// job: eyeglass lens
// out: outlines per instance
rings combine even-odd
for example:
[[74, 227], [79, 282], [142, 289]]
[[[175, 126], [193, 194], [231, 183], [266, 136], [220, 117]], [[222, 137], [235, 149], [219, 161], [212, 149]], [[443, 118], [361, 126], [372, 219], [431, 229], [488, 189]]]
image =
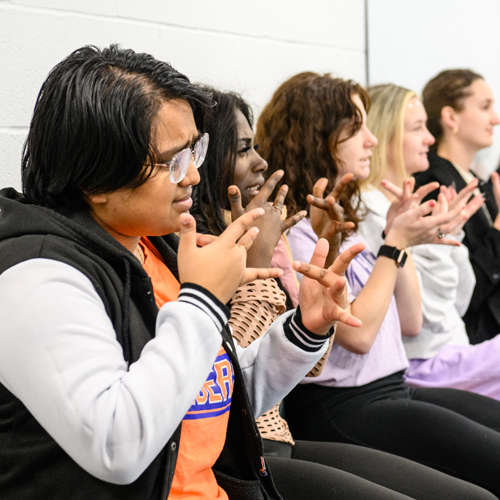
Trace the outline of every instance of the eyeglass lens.
[[209, 136], [206, 132], [196, 143], [193, 152], [189, 147], [177, 153], [173, 165], [171, 165], [170, 174], [170, 178], [171, 182], [176, 183], [181, 182], [187, 173], [192, 155], [196, 168], [198, 168], [202, 165], [205, 158], [209, 140]]

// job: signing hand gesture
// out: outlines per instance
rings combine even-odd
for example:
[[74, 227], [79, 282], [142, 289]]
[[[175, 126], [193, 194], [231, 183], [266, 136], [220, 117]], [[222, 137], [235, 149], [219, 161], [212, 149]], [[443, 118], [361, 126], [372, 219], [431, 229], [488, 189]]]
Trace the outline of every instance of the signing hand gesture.
[[[444, 205], [446, 203], [448, 207], [448, 211], [454, 210], [458, 206], [463, 206], [462, 213], [463, 217], [457, 218], [450, 227], [443, 229], [449, 234], [454, 235], [458, 234], [468, 220], [484, 203], [484, 196], [475, 196], [471, 198], [473, 192], [477, 187], [479, 181], [475, 178], [458, 193], [453, 186], [447, 187], [441, 184], [440, 191], [438, 198], [440, 205]], [[436, 211], [432, 213], [438, 213], [438, 209]]]
[[417, 207], [427, 195], [439, 187], [439, 183], [435, 182], [432, 182], [420, 187], [417, 191], [413, 192], [415, 184], [415, 178], [411, 177], [403, 180], [403, 187], [399, 188], [389, 181], [385, 180], [382, 181], [382, 187], [388, 191], [394, 198], [388, 211], [386, 218], [386, 226], [384, 230], [384, 234], [388, 234], [391, 227], [392, 223], [396, 217], [409, 210]]
[[281, 186], [272, 205], [268, 201], [269, 198], [277, 184], [284, 174], [283, 170], [278, 170], [270, 177], [262, 187], [259, 192], [245, 208], [242, 207], [241, 196], [239, 189], [235, 186], [228, 187], [228, 194], [231, 207], [232, 220], [235, 221], [244, 214], [256, 208], [264, 209], [264, 215], [255, 220], [254, 224], [260, 231], [253, 244], [249, 250], [247, 256], [247, 267], [265, 268], [270, 266], [274, 250], [283, 232], [293, 226], [301, 220], [307, 215], [306, 211], [302, 211], [284, 220], [282, 218], [283, 204], [289, 188], [285, 185]]
[[328, 268], [337, 257], [341, 242], [342, 232], [354, 228], [354, 223], [344, 221], [344, 212], [342, 207], [336, 202], [340, 197], [345, 187], [353, 178], [353, 174], [349, 173], [344, 175], [335, 188], [324, 198], [324, 193], [328, 183], [326, 178], [319, 179], [314, 185], [313, 190], [313, 194], [307, 196], [307, 201], [310, 205], [310, 221], [313, 229], [318, 238], [323, 238], [327, 240], [329, 244], [329, 252], [325, 264]]
[[181, 225], [178, 253], [178, 263], [179, 275], [181, 284], [187, 282], [197, 284], [207, 289], [223, 303], [227, 303], [231, 298], [238, 287], [245, 283], [259, 279], [278, 278], [283, 272], [279, 269], [246, 268], [247, 252], [251, 247], [259, 232], [258, 228], [254, 226], [256, 220], [265, 214], [261, 207], [246, 213], [233, 223], [218, 237], [206, 235], [197, 235], [195, 219], [187, 213], [180, 215]]
[[[397, 216], [393, 221], [386, 235], [385, 242], [387, 245], [394, 246], [398, 248], [407, 248], [413, 246], [427, 243], [442, 244], [456, 246], [460, 246], [459, 242], [453, 239], [446, 238], [446, 232], [447, 232], [463, 222], [466, 217], [463, 213], [463, 206], [459, 205], [451, 211], [448, 211], [448, 207], [443, 195], [441, 193], [438, 197], [440, 201], [430, 200], [414, 208], [411, 208]], [[431, 214], [434, 208], [435, 213]]]
[[307, 329], [319, 335], [326, 335], [330, 329], [338, 321], [354, 327], [361, 327], [361, 321], [350, 314], [346, 309], [349, 305], [349, 299], [344, 275], [350, 263], [366, 246], [361, 243], [355, 244], [340, 255], [331, 266], [325, 269], [325, 261], [329, 251], [328, 242], [324, 239], [319, 239], [309, 264], [297, 261], [292, 264], [294, 269], [304, 275], [299, 292], [299, 303], [301, 308], [302, 322]]

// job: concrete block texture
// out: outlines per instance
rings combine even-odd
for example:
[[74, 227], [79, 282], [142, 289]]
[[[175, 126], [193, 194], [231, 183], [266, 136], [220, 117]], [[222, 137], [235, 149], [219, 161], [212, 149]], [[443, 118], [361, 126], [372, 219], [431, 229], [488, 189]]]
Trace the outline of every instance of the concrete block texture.
[[279, 84], [295, 73], [308, 70], [326, 72], [365, 83], [365, 33], [364, 0], [311, 0], [305, 4], [296, 0], [251, 0], [244, 4], [236, 4], [227, 0], [176, 2], [165, 0], [152, 0], [140, 3], [129, 0], [89, 0], [84, 2], [73, 0], [0, 0], [0, 124], [0, 187], [10, 180], [20, 179], [10, 170], [18, 167], [24, 138], [40, 86], [53, 66], [78, 47], [87, 44], [102, 46], [117, 43], [168, 61], [195, 81], [211, 84], [223, 89], [239, 91], [254, 106], [257, 115]]

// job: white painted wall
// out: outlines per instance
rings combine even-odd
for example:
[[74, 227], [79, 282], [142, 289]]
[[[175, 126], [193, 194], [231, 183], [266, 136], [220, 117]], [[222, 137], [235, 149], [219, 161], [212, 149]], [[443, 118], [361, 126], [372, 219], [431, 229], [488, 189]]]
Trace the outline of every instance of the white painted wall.
[[[490, 85], [496, 98], [500, 103], [500, 65], [498, 59], [500, 48], [500, 2], [496, 0], [368, 0], [368, 37], [369, 81], [371, 85], [391, 82], [421, 92], [427, 81], [444, 69], [461, 68], [469, 68], [481, 74]], [[478, 174], [485, 176], [499, 164], [500, 156], [500, 127], [496, 127], [493, 146], [481, 151], [476, 159]], [[496, 104], [496, 109], [500, 114], [500, 104]]]
[[47, 74], [54, 65], [75, 49], [86, 44], [105, 46], [115, 42], [138, 51], [144, 51], [169, 62], [193, 80], [240, 92], [259, 111], [280, 83], [297, 72], [308, 70], [331, 73], [365, 83], [365, 0], [248, 0], [244, 3], [227, 0], [149, 0], [142, 2], [129, 0], [0, 0], [0, 186], [20, 187], [20, 163], [21, 151], [38, 91]]

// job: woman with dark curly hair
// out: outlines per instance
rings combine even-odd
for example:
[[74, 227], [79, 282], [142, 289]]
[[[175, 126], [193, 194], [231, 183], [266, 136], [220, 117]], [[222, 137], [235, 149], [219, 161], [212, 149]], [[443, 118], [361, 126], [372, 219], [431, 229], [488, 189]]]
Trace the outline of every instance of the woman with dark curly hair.
[[[415, 175], [418, 185], [436, 181], [445, 186], [452, 186], [459, 192], [475, 177], [470, 169], [477, 152], [493, 144], [493, 130], [500, 120], [493, 107], [494, 99], [491, 89], [481, 75], [467, 69], [455, 69], [441, 72], [427, 83], [423, 91], [423, 103], [428, 116], [427, 126], [436, 140], [429, 154], [429, 170]], [[467, 333], [472, 344], [477, 344], [490, 339], [500, 333], [500, 217], [498, 208], [500, 204], [500, 178], [497, 172], [492, 172], [490, 182], [481, 182], [475, 192], [477, 196], [485, 195], [485, 204], [470, 219], [464, 226], [465, 237], [463, 243], [468, 247], [470, 259], [476, 279], [476, 286], [468, 309], [463, 318], [467, 329]], [[436, 198], [437, 191], [429, 196]]]
[[[454, 243], [437, 235], [450, 232], [463, 221], [461, 206], [450, 212], [432, 200], [419, 204], [422, 198], [438, 185], [432, 184], [413, 195], [406, 182], [389, 209], [384, 244], [376, 256], [367, 248], [354, 259], [346, 272], [351, 298], [350, 311], [364, 323], [359, 329], [338, 327], [333, 347], [322, 373], [313, 380], [305, 378], [285, 399], [285, 409], [291, 431], [299, 439], [353, 443], [393, 453], [417, 461], [471, 482], [499, 495], [498, 469], [500, 465], [499, 401], [472, 393], [451, 389], [409, 388], [402, 377], [408, 365], [400, 335], [417, 335], [421, 328], [422, 316], [418, 281], [411, 255], [404, 249], [422, 243]], [[315, 186], [315, 197], [308, 196], [315, 175], [326, 175], [334, 187], [349, 172], [357, 181], [369, 176], [371, 150], [378, 142], [366, 125], [366, 111], [370, 101], [365, 91], [352, 82], [312, 73], [305, 73], [294, 77], [278, 88], [259, 119], [257, 136], [271, 171], [285, 167], [285, 181], [291, 185], [289, 195], [300, 209], [309, 200], [311, 220], [305, 218], [289, 231], [288, 236], [294, 257], [309, 253], [317, 238], [312, 228], [316, 208], [328, 211], [327, 200], [323, 199], [326, 182]], [[342, 244], [341, 249], [356, 242], [366, 242], [355, 230]], [[352, 188], [340, 200], [344, 207], [356, 206]], [[434, 208], [435, 213], [425, 218]]]
[[[271, 467], [278, 490], [284, 497], [297, 499], [350, 498], [399, 498], [403, 495], [422, 500], [430, 498], [453, 499], [462, 496], [477, 498], [490, 497], [485, 491], [420, 464], [384, 452], [344, 443], [314, 442], [293, 439], [286, 422], [280, 415], [279, 405], [256, 420], [263, 440], [266, 460]], [[240, 190], [242, 207], [251, 207], [265, 195], [264, 176], [268, 165], [257, 152], [258, 146], [254, 141], [252, 113], [250, 107], [238, 94], [205, 88], [213, 96], [218, 106], [206, 110], [200, 128], [210, 135], [211, 147], [207, 153], [203, 169], [199, 170], [202, 180], [195, 190], [195, 207], [192, 211], [200, 227], [216, 234], [224, 230], [226, 223], [230, 222], [229, 203], [224, 195], [233, 183]], [[277, 318], [284, 307], [284, 298], [273, 279], [255, 281], [239, 288], [230, 301], [231, 314], [230, 323], [234, 336], [242, 347], [246, 347], [264, 334], [267, 327]], [[269, 265], [273, 257], [272, 248], [281, 230], [280, 217], [274, 217], [261, 232], [254, 244], [259, 250], [262, 265]], [[324, 363], [319, 362], [309, 375], [318, 376]], [[276, 172], [267, 184], [275, 182]]]

